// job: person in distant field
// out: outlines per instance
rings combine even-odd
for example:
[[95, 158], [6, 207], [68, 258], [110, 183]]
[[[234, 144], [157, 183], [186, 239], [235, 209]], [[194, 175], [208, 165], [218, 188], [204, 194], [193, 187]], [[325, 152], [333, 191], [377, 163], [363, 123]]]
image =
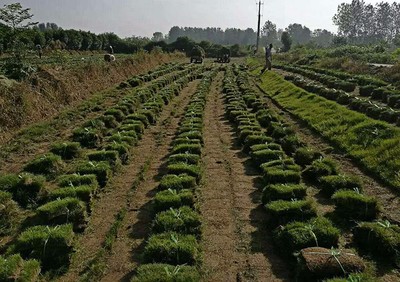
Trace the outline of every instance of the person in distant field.
[[112, 46], [110, 45], [108, 49], [108, 53], [112, 55], [113, 53], [114, 55], [114, 51]]
[[273, 46], [271, 43], [266, 49], [266, 55], [265, 53], [266, 59], [265, 57], [266, 61], [266, 64], [264, 70], [269, 69], [267, 70], [271, 70], [272, 68], [272, 50]]
[[40, 44], [36, 45], [36, 50], [37, 48], [38, 55], [41, 60], [42, 57], [42, 53], [43, 55], [42, 50], [42, 48]]

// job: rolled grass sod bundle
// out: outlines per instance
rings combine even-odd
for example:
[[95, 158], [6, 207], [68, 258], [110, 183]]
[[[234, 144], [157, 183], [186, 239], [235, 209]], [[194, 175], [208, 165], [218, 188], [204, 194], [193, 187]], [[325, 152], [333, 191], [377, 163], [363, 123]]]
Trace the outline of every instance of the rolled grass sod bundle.
[[160, 182], [159, 187], [160, 190], [166, 190], [170, 189], [179, 191], [183, 189], [187, 189], [194, 188], [196, 185], [196, 178], [192, 176], [190, 176], [186, 174], [178, 174], [180, 175], [172, 174], [168, 174], [163, 177]]
[[192, 154], [186, 153], [188, 154], [175, 154], [168, 157], [168, 164], [181, 163], [191, 164], [194, 165], [198, 165], [200, 161], [200, 156], [196, 154]]
[[312, 149], [308, 147], [302, 147], [298, 149], [297, 149], [294, 155], [294, 159], [297, 164], [303, 167], [308, 166], [306, 165], [311, 165], [313, 161], [318, 159], [322, 157], [321, 153], [317, 152]]
[[100, 144], [102, 139], [102, 135], [101, 131], [95, 128], [89, 127], [85, 127], [87, 128], [79, 128], [73, 131], [73, 135], [72, 138], [74, 142], [79, 142], [83, 147], [90, 148], [94, 148], [98, 146]]
[[398, 225], [394, 225], [387, 221], [380, 221], [376, 222], [363, 222], [358, 224], [353, 230], [355, 242], [364, 250], [375, 255], [381, 259], [386, 259], [392, 261], [398, 262], [400, 259], [400, 228]]
[[121, 144], [116, 143], [112, 143], [104, 147], [104, 149], [107, 151], [117, 151], [118, 153], [119, 159], [121, 160], [122, 164], [128, 164], [129, 162], [130, 147], [124, 144], [120, 143]]
[[191, 265], [195, 264], [199, 256], [199, 246], [195, 236], [191, 235], [187, 235], [181, 234], [174, 232], [170, 232], [166, 233], [157, 234], [153, 235], [149, 238], [143, 254], [143, 258], [144, 262], [149, 263], [166, 263], [175, 265], [179, 265], [186, 264]]
[[192, 191], [186, 189], [178, 191], [170, 189], [168, 190], [162, 191], [156, 194], [154, 201], [154, 209], [155, 213], [156, 213], [174, 208], [176, 209], [184, 206], [188, 206], [192, 207], [194, 204], [194, 195]]
[[29, 228], [20, 234], [13, 245], [8, 249], [8, 253], [19, 253], [23, 259], [35, 259], [40, 260], [43, 270], [55, 270], [64, 267], [68, 267], [70, 260], [70, 256], [73, 249], [72, 245], [74, 236], [72, 225], [68, 224], [69, 225], [62, 225], [53, 227], [45, 226], [36, 226]]
[[49, 193], [48, 198], [50, 200], [62, 199], [67, 198], [77, 198], [82, 201], [87, 203], [91, 203], [94, 194], [95, 194], [96, 189], [95, 187], [86, 185], [86, 186], [65, 187], [53, 190]]
[[37, 208], [37, 216], [40, 223], [46, 225], [58, 225], [68, 223], [72, 223], [75, 230], [82, 230], [85, 226], [87, 222], [88, 218], [86, 207], [85, 203], [76, 198], [64, 198], [49, 202]]
[[184, 234], [190, 234], [194, 235], [199, 236], [201, 231], [200, 228], [201, 224], [201, 220], [199, 214], [189, 207], [184, 205], [182, 208], [176, 209], [171, 208], [168, 210], [157, 214], [153, 222], [152, 231], [156, 233], [171, 232], [176, 232]]
[[108, 110], [103, 114], [107, 116], [107, 115], [112, 116], [119, 122], [123, 121], [124, 117], [125, 119], [125, 115], [121, 110], [115, 109], [110, 109]]
[[289, 201], [279, 200], [277, 201], [273, 201], [265, 205], [265, 207], [270, 218], [271, 224], [276, 225], [281, 225], [286, 224], [293, 221], [304, 221], [316, 216], [316, 212], [315, 203], [311, 200], [293, 200]]
[[94, 189], [98, 189], [98, 184], [96, 175], [94, 174], [78, 175], [80, 174], [72, 174], [68, 175], [61, 175], [61, 176], [57, 178], [57, 183], [59, 187], [73, 187], [86, 185], [94, 187]]
[[12, 194], [4, 191], [0, 191], [0, 235], [6, 235], [8, 234], [17, 227], [19, 220], [20, 211], [17, 203], [12, 200]]
[[56, 143], [52, 145], [50, 151], [55, 154], [61, 156], [62, 159], [69, 160], [79, 156], [80, 146], [81, 145], [77, 142], [64, 142], [60, 143]]
[[318, 281], [335, 277], [347, 277], [347, 273], [360, 273], [364, 271], [366, 267], [362, 259], [350, 250], [345, 249], [341, 250], [337, 249], [329, 249], [318, 247], [312, 247], [301, 250], [298, 259], [297, 272], [299, 281]]
[[24, 167], [24, 171], [29, 172], [35, 174], [40, 174], [51, 177], [56, 175], [62, 171], [65, 165], [60, 156], [51, 153], [44, 155], [38, 157], [31, 161]]
[[348, 219], [361, 220], [372, 220], [376, 218], [380, 210], [380, 208], [376, 199], [377, 198], [366, 196], [361, 194], [357, 191], [345, 190], [341, 190], [333, 194], [332, 198], [334, 201], [336, 206], [335, 210], [338, 214], [344, 218]]
[[129, 146], [134, 146], [137, 142], [137, 138], [129, 136], [124, 135], [119, 132], [117, 133], [116, 133], [107, 138], [107, 142], [112, 143], [126, 144]]
[[259, 166], [264, 163], [271, 162], [269, 161], [279, 160], [283, 158], [285, 154], [284, 153], [282, 150], [276, 150], [267, 149], [263, 150], [259, 150], [251, 153], [252, 160]]
[[197, 165], [192, 165], [184, 163], [175, 163], [173, 164], [169, 164], [167, 167], [169, 175], [170, 174], [174, 174], [178, 175], [183, 174], [187, 174], [196, 178], [196, 179], [198, 183], [201, 177], [201, 168]]
[[360, 179], [357, 177], [340, 174], [338, 175], [332, 175], [320, 177], [319, 182], [318, 188], [327, 196], [331, 196], [336, 192], [340, 190], [351, 190], [358, 189], [359, 192], [363, 191], [362, 190], [362, 183]]
[[172, 152], [172, 154], [186, 154], [184, 153], [191, 154], [195, 154], [200, 155], [201, 153], [202, 148], [200, 144], [181, 144], [173, 147]]
[[320, 177], [324, 176], [333, 175], [337, 174], [338, 170], [337, 169], [337, 165], [333, 160], [326, 158], [322, 158], [312, 162], [303, 172], [303, 176], [309, 180], [310, 181], [317, 182]]
[[112, 174], [112, 171], [110, 166], [109, 163], [105, 162], [92, 162], [88, 161], [90, 162], [81, 162], [76, 165], [75, 171], [79, 174], [88, 174], [92, 175], [92, 174], [96, 175], [97, 180], [100, 186], [100, 187], [104, 187], [106, 185]]
[[112, 167], [116, 167], [121, 165], [120, 158], [119, 160], [119, 155], [117, 151], [107, 151], [103, 150], [105, 151], [100, 151], [92, 152], [88, 153], [87, 156], [90, 161], [94, 161], [98, 162], [103, 161], [108, 162]]
[[0, 281], [4, 281], [6, 282], [10, 281], [31, 282], [35, 282], [39, 280], [40, 268], [40, 263], [36, 260], [32, 260], [24, 261], [20, 255], [16, 254], [17, 255], [12, 255], [8, 257], [4, 257], [0, 256]]
[[136, 271], [136, 276], [130, 281], [132, 282], [197, 282], [201, 281], [201, 277], [199, 272], [196, 267], [184, 265], [178, 265], [178, 266], [166, 264], [145, 264], [138, 267]]
[[279, 167], [265, 167], [264, 164], [261, 167], [263, 171], [264, 175], [264, 180], [266, 184], [290, 183], [299, 184], [301, 179], [301, 174], [297, 167], [295, 166], [289, 166], [284, 168], [277, 166]]
[[244, 141], [244, 150], [245, 152], [249, 152], [251, 146], [255, 145], [260, 144], [270, 143], [273, 142], [273, 139], [264, 135], [248, 135]]
[[306, 222], [294, 222], [286, 225], [281, 228], [277, 228], [274, 232], [274, 240], [278, 247], [277, 249], [285, 255], [291, 255], [304, 248], [311, 247], [323, 247], [328, 248], [337, 247], [340, 234], [340, 230], [334, 227], [331, 221], [323, 217], [316, 217], [318, 218], [313, 218]]
[[306, 197], [307, 193], [307, 188], [305, 185], [301, 184], [289, 184], [285, 183], [287, 184], [273, 184], [266, 186], [263, 190], [262, 199], [262, 203], [265, 204], [272, 201], [280, 200], [303, 199]]
[[251, 146], [250, 149], [251, 153], [255, 153], [254, 152], [268, 149], [273, 150], [282, 150], [281, 146], [279, 144], [273, 143], [266, 143], [264, 144], [259, 144]]

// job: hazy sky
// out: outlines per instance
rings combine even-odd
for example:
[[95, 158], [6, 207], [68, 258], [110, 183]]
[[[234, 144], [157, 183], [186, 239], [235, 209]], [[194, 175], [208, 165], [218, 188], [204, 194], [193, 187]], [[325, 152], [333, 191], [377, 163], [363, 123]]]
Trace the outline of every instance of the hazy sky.
[[[34, 21], [43, 22], [53, 22], [66, 29], [71, 28], [80, 29], [97, 33], [106, 32], [114, 32], [123, 37], [134, 35], [143, 36], [150, 36], [156, 31], [167, 33], [172, 26], [211, 27], [220, 27], [224, 29], [230, 27], [245, 28], [250, 27], [256, 30], [257, 22], [257, 11], [256, 0], [16, 0], [12, 1], [6, 0], [0, 0], [0, 6], [12, 3], [19, 2], [25, 7], [29, 7], [34, 15]], [[332, 23], [332, 18], [336, 11], [339, 4], [345, 2], [351, 2], [351, 0], [266, 0], [262, 9], [263, 13], [262, 22], [269, 20], [277, 24], [278, 28], [284, 28], [293, 23], [300, 23], [312, 29], [323, 28], [333, 31], [337, 31]], [[382, 0], [366, 0], [367, 3], [376, 3]]]

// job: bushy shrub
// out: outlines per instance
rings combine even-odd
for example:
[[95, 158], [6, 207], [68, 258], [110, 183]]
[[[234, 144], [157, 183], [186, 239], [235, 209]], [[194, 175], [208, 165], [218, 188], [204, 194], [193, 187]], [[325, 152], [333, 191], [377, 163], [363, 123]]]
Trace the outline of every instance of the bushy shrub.
[[190, 234], [198, 236], [200, 235], [200, 231], [201, 221], [199, 214], [189, 207], [185, 206], [177, 209], [171, 209], [157, 214], [153, 222], [153, 226], [152, 228], [153, 232], [158, 233], [174, 231], [179, 233]]
[[193, 206], [194, 202], [194, 196], [191, 190], [184, 189], [179, 191], [170, 189], [157, 193], [154, 199], [154, 209], [155, 213], [156, 213], [174, 208], [176, 209], [185, 206]]
[[301, 184], [274, 184], [266, 186], [263, 190], [262, 201], [265, 204], [271, 201], [281, 200], [302, 199], [306, 197], [307, 193], [307, 188], [305, 185]]
[[48, 153], [50, 154], [43, 155], [36, 158], [28, 163], [24, 168], [25, 171], [35, 174], [40, 174], [48, 176], [54, 176], [61, 172], [65, 165], [62, 160], [61, 157], [52, 153]]
[[280, 225], [288, 223], [292, 221], [302, 221], [307, 220], [315, 216], [316, 216], [316, 210], [314, 202], [311, 200], [295, 200], [289, 201], [279, 200], [277, 201], [273, 201], [265, 205], [265, 207], [271, 219], [271, 223], [276, 225]]
[[0, 235], [6, 235], [13, 231], [14, 229], [17, 225], [19, 221], [19, 216], [20, 212], [17, 203], [12, 200], [12, 196], [11, 193], [0, 191]]
[[281, 228], [277, 228], [274, 233], [274, 240], [278, 246], [278, 250], [286, 255], [290, 255], [304, 248], [311, 247], [324, 247], [328, 248], [337, 247], [340, 234], [340, 230], [334, 227], [331, 221], [323, 217], [317, 217], [305, 222], [296, 222], [290, 223]]
[[61, 158], [67, 160], [72, 159], [78, 156], [79, 154], [80, 148], [80, 144], [77, 142], [63, 142], [59, 143], [56, 143], [52, 145], [50, 151], [55, 154], [61, 156]]
[[93, 175], [92, 174], [96, 175], [97, 180], [100, 186], [100, 187], [104, 187], [106, 185], [112, 174], [112, 171], [108, 162], [92, 162], [88, 161], [90, 162], [81, 162], [77, 164], [75, 169], [76, 173], [84, 175], [87, 174]]
[[362, 183], [360, 179], [358, 178], [359, 177], [340, 174], [338, 175], [332, 175], [320, 177], [319, 181], [321, 185], [318, 185], [318, 188], [322, 190], [324, 194], [330, 196], [339, 190], [352, 190], [356, 188], [361, 192], [362, 190]]
[[177, 174], [168, 174], [170, 175], [165, 175], [161, 180], [159, 185], [159, 189], [162, 190], [166, 190], [170, 189], [175, 190], [189, 189], [195, 187], [196, 185], [196, 178], [192, 176], [185, 174], [175, 175]]
[[396, 225], [391, 224], [387, 221], [379, 221], [377, 222], [363, 222], [358, 224], [354, 229], [354, 239], [357, 244], [363, 249], [375, 255], [384, 259], [388, 259], [394, 261], [398, 261], [400, 258], [400, 227]]
[[143, 258], [144, 262], [149, 263], [167, 263], [176, 265], [185, 264], [193, 265], [198, 258], [199, 254], [199, 247], [195, 236], [191, 235], [186, 235], [173, 232], [167, 232], [169, 233], [164, 233], [153, 235], [149, 238], [143, 254]]
[[68, 223], [72, 223], [75, 230], [79, 230], [83, 229], [86, 224], [87, 220], [87, 216], [86, 207], [85, 203], [76, 198], [64, 198], [49, 202], [37, 208], [37, 217], [41, 224], [48, 225], [58, 225]]
[[18, 253], [25, 259], [36, 259], [40, 261], [44, 271], [52, 269], [58, 269], [62, 267], [68, 267], [71, 253], [73, 249], [72, 245], [74, 236], [72, 225], [61, 225], [59, 226], [52, 227], [46, 226], [36, 226], [29, 228], [20, 234], [13, 245], [9, 248], [8, 253]]
[[336, 207], [335, 211], [343, 217], [345, 218], [359, 220], [370, 220], [375, 219], [378, 214], [380, 209], [377, 202], [376, 198], [367, 196], [361, 194], [357, 191], [345, 190], [341, 190], [332, 195], [332, 199], [334, 200]]

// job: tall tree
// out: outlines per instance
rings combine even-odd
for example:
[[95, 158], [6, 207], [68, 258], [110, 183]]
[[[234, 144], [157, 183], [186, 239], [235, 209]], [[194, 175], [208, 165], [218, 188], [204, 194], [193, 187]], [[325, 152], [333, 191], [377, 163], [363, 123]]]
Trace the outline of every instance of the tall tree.
[[311, 30], [305, 26], [304, 27], [300, 24], [295, 23], [288, 26], [287, 31], [292, 39], [293, 43], [296, 44], [305, 44], [311, 41]]
[[290, 50], [292, 44], [292, 40], [288, 32], [287, 31], [283, 31], [281, 37], [281, 41], [283, 46], [282, 49], [283, 52], [286, 52]]

